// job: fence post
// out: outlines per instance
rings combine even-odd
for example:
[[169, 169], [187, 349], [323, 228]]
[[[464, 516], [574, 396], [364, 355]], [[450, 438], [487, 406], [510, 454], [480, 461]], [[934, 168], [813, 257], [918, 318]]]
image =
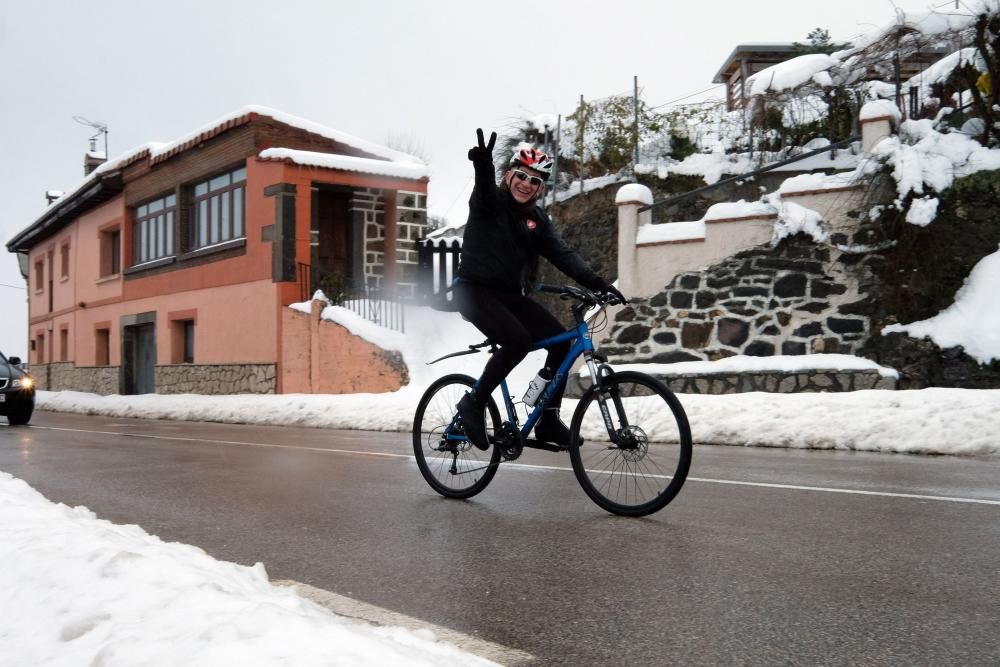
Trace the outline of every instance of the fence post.
[[[653, 204], [652, 193], [648, 187], [638, 184], [628, 184], [619, 189], [616, 196], [616, 203], [618, 210], [618, 288], [626, 297], [639, 296], [638, 268], [637, 263], [636, 236], [640, 223], [639, 208]], [[651, 222], [651, 211], [647, 211], [641, 215], [649, 220], [643, 222]]]

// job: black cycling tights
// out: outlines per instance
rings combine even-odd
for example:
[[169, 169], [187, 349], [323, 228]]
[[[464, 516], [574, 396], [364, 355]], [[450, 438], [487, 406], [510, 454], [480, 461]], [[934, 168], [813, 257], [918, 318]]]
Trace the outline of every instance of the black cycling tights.
[[[541, 304], [521, 294], [494, 289], [466, 282], [460, 282], [453, 287], [458, 311], [501, 349], [486, 364], [478, 391], [480, 397], [489, 396], [500, 383], [527, 355], [535, 341], [562, 333], [567, 329]], [[548, 356], [545, 364], [553, 370], [558, 368], [570, 349], [571, 342], [567, 341], [547, 348]], [[564, 389], [565, 381], [548, 406], [552, 408], [559, 407]]]

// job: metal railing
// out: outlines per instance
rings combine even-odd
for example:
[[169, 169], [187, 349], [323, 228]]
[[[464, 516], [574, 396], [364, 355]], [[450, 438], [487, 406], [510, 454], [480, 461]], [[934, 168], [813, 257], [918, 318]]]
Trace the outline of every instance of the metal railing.
[[377, 325], [393, 330], [405, 333], [405, 306], [392, 291], [365, 287], [359, 289], [351, 288], [345, 289], [335, 299], [331, 299], [331, 303], [346, 309]]
[[300, 301], [308, 301], [317, 290], [321, 290], [332, 305], [340, 306], [380, 326], [405, 333], [405, 307], [393, 290], [385, 290], [367, 286], [355, 287], [340, 274], [315, 270], [311, 265], [297, 261], [296, 279]]

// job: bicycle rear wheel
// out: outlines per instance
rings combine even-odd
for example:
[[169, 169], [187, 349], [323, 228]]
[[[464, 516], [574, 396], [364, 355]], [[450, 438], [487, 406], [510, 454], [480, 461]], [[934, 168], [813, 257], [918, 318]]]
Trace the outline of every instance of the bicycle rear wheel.
[[647, 515], [663, 508], [677, 495], [684, 483], [690, 466], [692, 451], [690, 428], [683, 407], [667, 386], [655, 378], [639, 372], [623, 372], [614, 374], [603, 383], [602, 395], [613, 425], [612, 432], [606, 427], [597, 390], [593, 386], [584, 393], [574, 414], [571, 426], [571, 460], [575, 475], [589, 497], [605, 510], [616, 514], [635, 517]]
[[[457, 402], [475, 385], [475, 380], [468, 375], [455, 374], [442, 377], [428, 388], [419, 402], [414, 418], [413, 433], [413, 450], [420, 472], [431, 487], [441, 495], [452, 498], [468, 498], [482, 491], [495, 476], [501, 456], [500, 448], [493, 446], [487, 451], [478, 450], [465, 436], [460, 425], [455, 420]], [[498, 409], [491, 398], [486, 409], [486, 429], [491, 441], [501, 422]]]

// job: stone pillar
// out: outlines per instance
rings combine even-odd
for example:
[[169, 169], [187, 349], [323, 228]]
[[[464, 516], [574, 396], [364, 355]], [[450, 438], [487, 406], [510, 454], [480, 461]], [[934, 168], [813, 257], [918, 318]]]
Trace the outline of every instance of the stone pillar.
[[637, 268], [636, 235], [641, 224], [651, 224], [651, 211], [639, 212], [640, 208], [653, 204], [652, 193], [648, 187], [637, 184], [630, 184], [619, 188], [616, 197], [616, 204], [618, 208], [618, 288], [626, 297], [636, 295], [639, 286]]

